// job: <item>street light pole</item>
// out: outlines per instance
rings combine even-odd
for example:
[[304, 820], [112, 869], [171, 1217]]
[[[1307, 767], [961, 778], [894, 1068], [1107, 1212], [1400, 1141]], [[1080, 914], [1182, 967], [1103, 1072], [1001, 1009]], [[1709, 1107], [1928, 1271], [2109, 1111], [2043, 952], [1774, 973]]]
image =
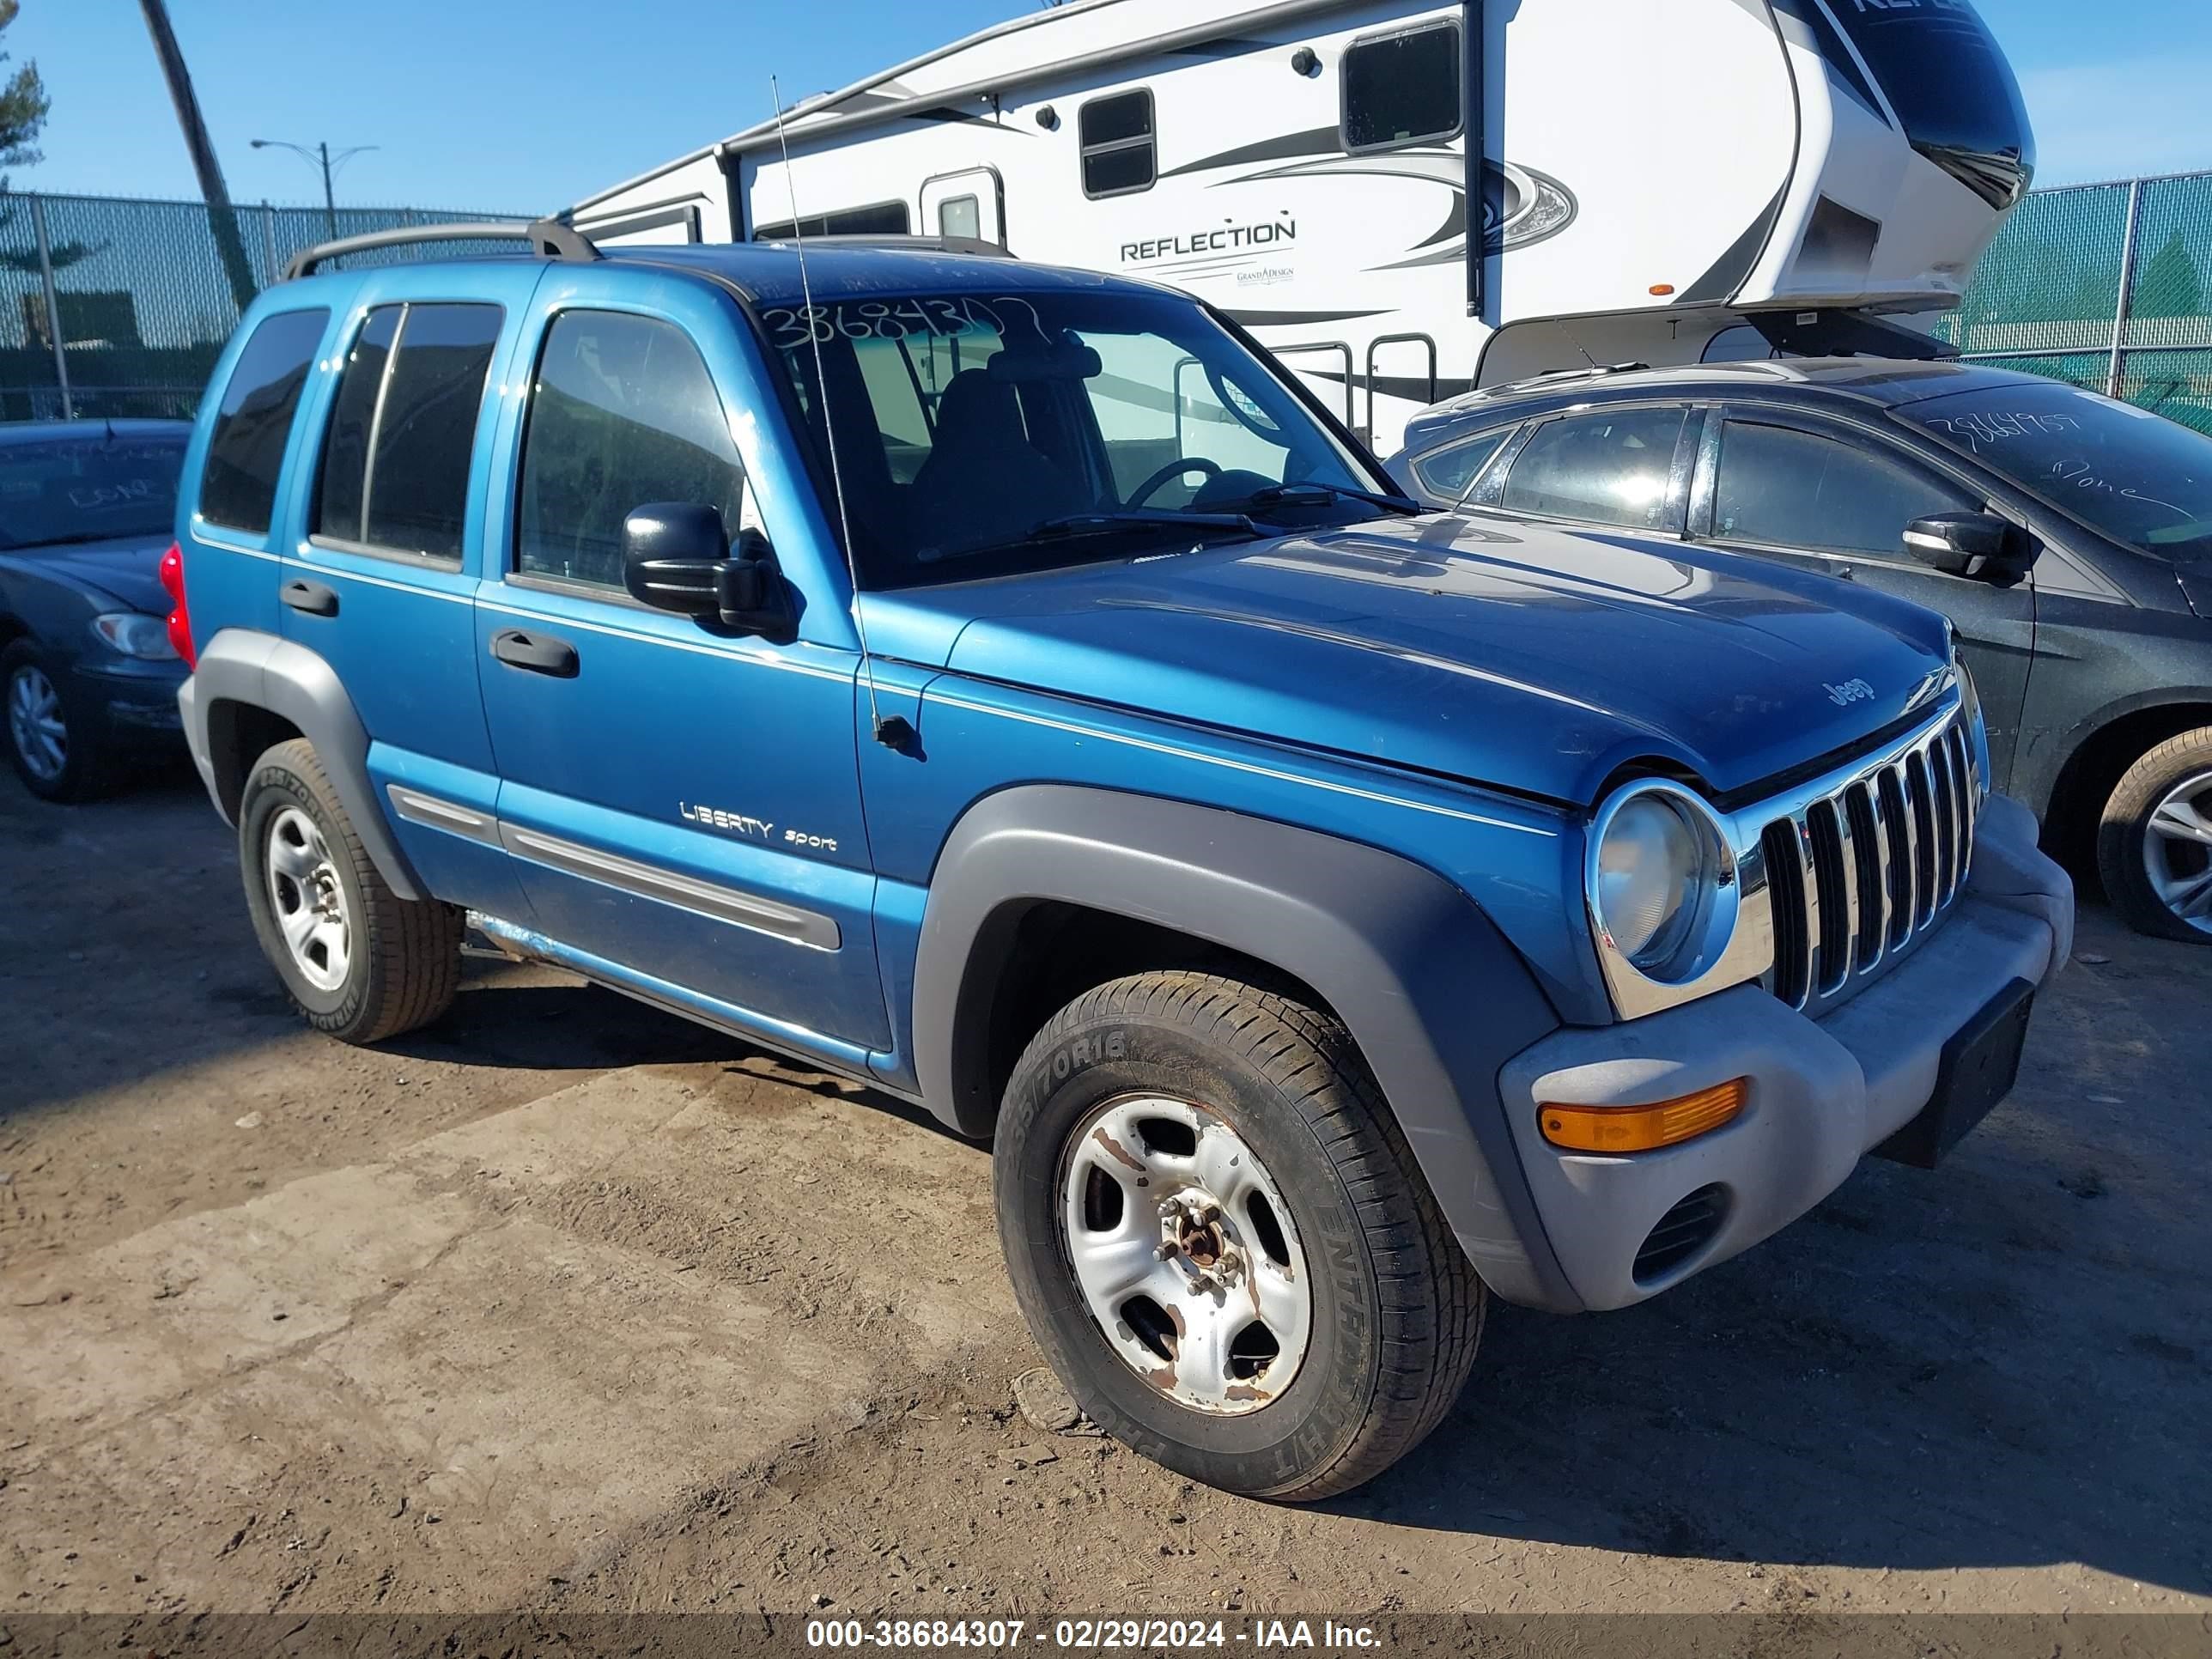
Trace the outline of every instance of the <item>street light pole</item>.
[[335, 240], [337, 234], [333, 182], [335, 172], [355, 155], [380, 148], [375, 145], [363, 145], [344, 149], [333, 155], [326, 141], [318, 143], [313, 149], [291, 142], [255, 138], [249, 142], [252, 149], [278, 148], [290, 150], [312, 165], [319, 167], [325, 188], [326, 220], [330, 237]]

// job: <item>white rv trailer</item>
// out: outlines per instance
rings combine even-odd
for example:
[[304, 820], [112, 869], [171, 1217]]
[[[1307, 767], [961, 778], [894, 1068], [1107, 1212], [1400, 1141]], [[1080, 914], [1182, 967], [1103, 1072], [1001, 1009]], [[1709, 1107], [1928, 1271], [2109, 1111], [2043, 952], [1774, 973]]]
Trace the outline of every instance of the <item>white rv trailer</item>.
[[576, 226], [602, 242], [747, 240], [810, 234], [962, 235], [999, 244], [1020, 257], [1156, 279], [1191, 290], [1240, 321], [1383, 453], [1416, 409], [1475, 385], [1591, 362], [1691, 362], [1741, 342], [1747, 324], [1792, 349], [1912, 349], [1920, 337], [1870, 319], [1948, 308], [2031, 175], [2033, 148], [2015, 77], [1969, 0], [1084, 0], [1019, 17], [829, 94], [676, 161], [577, 205]]

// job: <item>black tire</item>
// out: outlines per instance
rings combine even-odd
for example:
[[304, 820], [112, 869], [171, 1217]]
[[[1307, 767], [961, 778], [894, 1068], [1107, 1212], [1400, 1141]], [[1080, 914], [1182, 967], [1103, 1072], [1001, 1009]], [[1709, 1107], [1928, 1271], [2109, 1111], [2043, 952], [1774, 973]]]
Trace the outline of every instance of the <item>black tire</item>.
[[[2196, 777], [2209, 780], [2200, 799], [2212, 796], [2212, 726], [2180, 733], [2149, 751], [2128, 769], [2113, 790], [2100, 818], [2097, 844], [2099, 871], [2108, 897], [2123, 919], [2136, 930], [2151, 936], [2212, 945], [2212, 934], [2194, 927], [2173, 911], [2154, 887], [2146, 863], [2152, 816], [2168, 793]], [[2212, 870], [2212, 846], [2196, 850], [2191, 842], [2169, 843], [2164, 856], [2170, 861], [2186, 860], [2186, 867], [2176, 873], [2189, 876]]]
[[[10, 642], [0, 654], [0, 744], [23, 786], [39, 798], [62, 804], [95, 799], [114, 792], [122, 775], [115, 757], [100, 738], [98, 710], [86, 707], [67, 676], [51, 663], [30, 640]], [[20, 752], [7, 714], [19, 673], [40, 674], [56, 690], [66, 732], [64, 763], [58, 773], [43, 774]]]
[[[369, 858], [309, 743], [295, 738], [271, 748], [260, 757], [243, 793], [239, 817], [240, 863], [249, 910], [258, 939], [295, 1006], [312, 1026], [349, 1043], [370, 1044], [424, 1025], [445, 1013], [457, 993], [465, 921], [462, 911], [437, 901], [406, 902], [392, 892]], [[271, 821], [288, 806], [304, 813], [320, 832], [340, 887], [354, 936], [343, 979], [332, 988], [318, 988], [295, 963], [276, 919], [268, 877]]]
[[[1001, 1240], [1018, 1301], [1052, 1366], [1090, 1417], [1134, 1450], [1207, 1486], [1286, 1502], [1318, 1500], [1356, 1487], [1389, 1468], [1435, 1429], [1455, 1401], [1475, 1358], [1487, 1293], [1443, 1220], [1402, 1134], [1346, 1030], [1333, 1018], [1280, 995], [1221, 976], [1176, 970], [1129, 976], [1095, 988], [1059, 1012], [1028, 1046], [1010, 1078], [994, 1138], [994, 1191]], [[1309, 1347], [1289, 1386], [1261, 1408], [1240, 1416], [1212, 1415], [1165, 1395], [1114, 1349], [1083, 1296], [1066, 1252], [1060, 1195], [1069, 1139], [1104, 1103], [1133, 1093], [1158, 1093], [1201, 1105], [1232, 1127], [1273, 1176], [1303, 1243], [1314, 1298]]]

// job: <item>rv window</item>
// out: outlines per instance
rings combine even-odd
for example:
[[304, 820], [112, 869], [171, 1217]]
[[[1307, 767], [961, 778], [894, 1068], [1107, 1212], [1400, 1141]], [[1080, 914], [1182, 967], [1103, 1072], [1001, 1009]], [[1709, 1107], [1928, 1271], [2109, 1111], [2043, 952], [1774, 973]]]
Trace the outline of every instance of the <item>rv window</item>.
[[757, 227], [753, 237], [757, 241], [787, 240], [797, 234], [811, 236], [834, 235], [903, 235], [910, 233], [911, 224], [908, 207], [903, 201], [893, 201], [804, 217], [796, 222], [786, 222]]
[[1152, 94], [1149, 89], [1142, 89], [1094, 100], [1082, 106], [1078, 113], [1083, 188], [1086, 197], [1094, 198], [1149, 189], [1156, 178]]
[[981, 232], [979, 198], [971, 193], [947, 199], [939, 204], [938, 217], [938, 231], [944, 235], [980, 239]]
[[1462, 119], [1460, 27], [1454, 21], [1355, 42], [1343, 53], [1341, 93], [1345, 148], [1356, 151], [1447, 138], [1459, 131]]

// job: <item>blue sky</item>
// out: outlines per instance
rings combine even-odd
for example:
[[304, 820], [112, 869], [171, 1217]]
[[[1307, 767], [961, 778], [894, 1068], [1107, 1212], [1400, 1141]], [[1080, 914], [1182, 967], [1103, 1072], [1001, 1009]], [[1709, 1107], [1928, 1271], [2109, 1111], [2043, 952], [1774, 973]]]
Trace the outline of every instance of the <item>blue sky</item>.
[[[319, 200], [319, 178], [289, 152], [249, 149], [252, 137], [382, 147], [355, 158], [338, 178], [341, 201], [509, 211], [553, 208], [752, 123], [769, 111], [771, 70], [789, 99], [851, 81], [1029, 7], [1030, 0], [633, 0], [629, 9], [596, 0], [171, 0], [172, 11], [234, 199]], [[2039, 139], [2042, 183], [2212, 167], [2212, 3], [2199, 0], [1980, 0], [2021, 74]], [[7, 41], [16, 59], [35, 58], [54, 102], [40, 167], [15, 171], [17, 187], [112, 194], [197, 195], [193, 179], [138, 11], [133, 0], [27, 0]]]

